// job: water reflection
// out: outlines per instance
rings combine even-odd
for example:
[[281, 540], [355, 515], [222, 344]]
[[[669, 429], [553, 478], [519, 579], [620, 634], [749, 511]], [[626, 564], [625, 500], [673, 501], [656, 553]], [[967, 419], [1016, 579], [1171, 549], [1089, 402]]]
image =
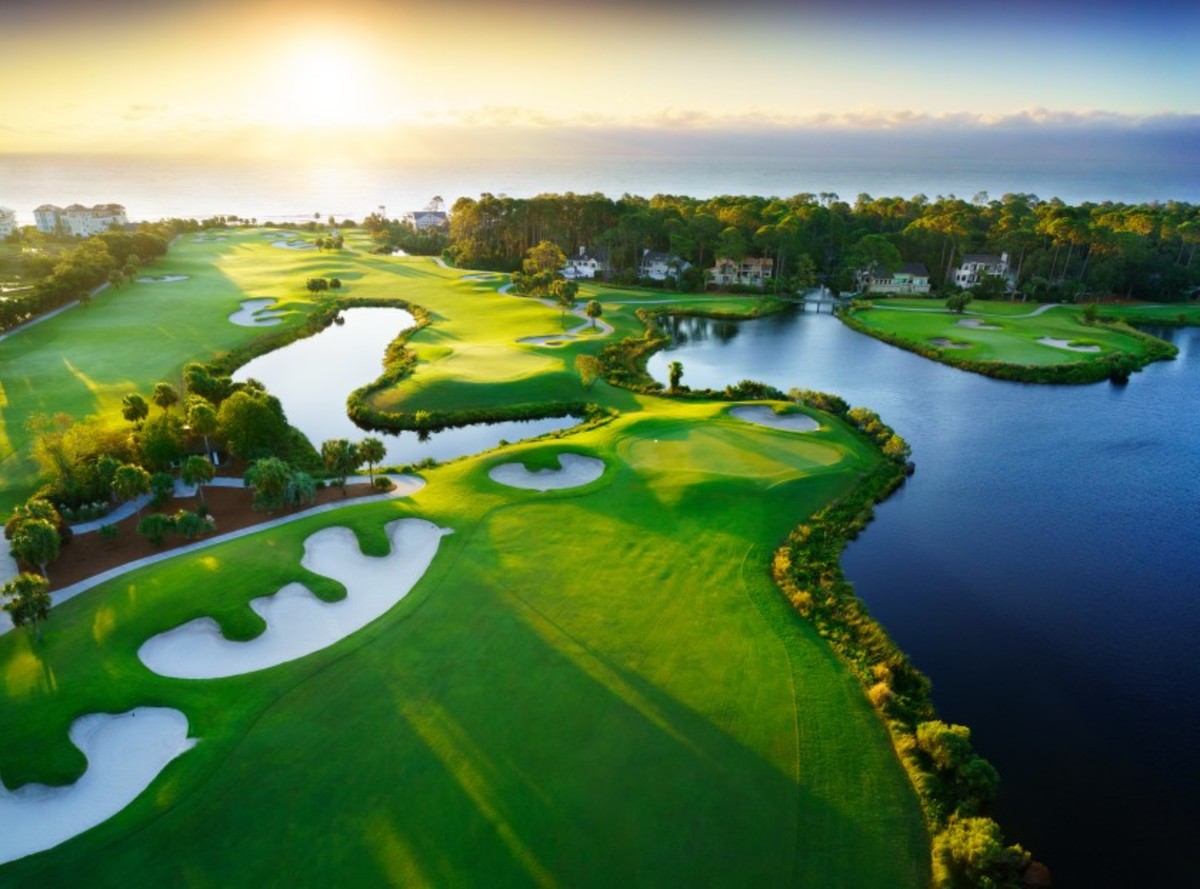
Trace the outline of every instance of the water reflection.
[[[382, 360], [388, 344], [415, 321], [408, 311], [394, 308], [355, 308], [342, 313], [344, 323], [330, 326], [318, 334], [259, 357], [239, 368], [232, 378], [239, 381], [252, 377], [259, 380], [280, 400], [290, 423], [303, 432], [318, 449], [324, 440], [341, 437], [356, 442], [369, 434], [355, 425], [346, 414], [346, 398], [351, 392], [379, 376], [383, 369]], [[515, 441], [574, 426], [578, 421], [570, 417], [473, 425], [420, 435], [416, 432], [376, 434], [386, 443], [385, 465], [404, 465], [430, 458], [444, 460], [479, 452], [496, 446], [502, 441]]]

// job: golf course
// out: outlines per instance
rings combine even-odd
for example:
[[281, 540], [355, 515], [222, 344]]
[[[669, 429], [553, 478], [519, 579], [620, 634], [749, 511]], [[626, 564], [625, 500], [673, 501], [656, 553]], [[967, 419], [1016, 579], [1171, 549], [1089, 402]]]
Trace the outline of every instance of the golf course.
[[[121, 398], [180, 378], [185, 363], [259, 351], [331, 305], [391, 304], [424, 312], [422, 326], [403, 335], [412, 371], [369, 395], [378, 411], [487, 411], [510, 404], [591, 403], [590, 423], [418, 470], [424, 486], [313, 514], [124, 573], [54, 607], [39, 639], [23, 628], [0, 634], [0, 885], [191, 886], [929, 886], [932, 844], [918, 795], [861, 680], [772, 580], [772, 559], [789, 533], [831, 504], [854, 494], [888, 459], [849, 422], [806, 406], [752, 398], [737, 402], [642, 393], [580, 378], [575, 358], [645, 331], [636, 309], [664, 298], [645, 291], [584, 285], [578, 299], [602, 302], [599, 323], [502, 291], [505, 278], [445, 268], [428, 258], [369, 255], [367, 238], [350, 230], [343, 251], [306, 250], [305, 235], [252, 228], [184, 234], [143, 277], [2, 341], [0, 511], [7, 512], [37, 488], [28, 418], [61, 412], [123, 427]], [[47, 840], [35, 814], [44, 802], [71, 808], [74, 791], [91, 818]], [[88, 774], [111, 768], [126, 797], [89, 802]], [[752, 311], [756, 298], [671, 301], [721, 312]], [[293, 644], [304, 610], [333, 627]], [[304, 288], [314, 275], [341, 280], [336, 295]], [[145, 766], [136, 771], [100, 753], [105, 743]], [[265, 310], [276, 325], [246, 326]], [[117, 724], [125, 741], [103, 741]]]
[[[1084, 305], [1038, 305], [996, 300], [970, 301], [963, 312], [948, 311], [937, 300], [888, 298], [842, 313], [843, 320], [854, 329], [935, 360], [985, 375], [1031, 382], [1092, 382], [1109, 377], [1116, 368], [1127, 373], [1153, 361], [1174, 357], [1173, 346], [1121, 323], [1125, 316], [1140, 322], [1147, 309], [1133, 315], [1127, 307], [1104, 307], [1093, 321], [1086, 320]], [[1174, 319], [1181, 309], [1162, 307], [1164, 320]]]

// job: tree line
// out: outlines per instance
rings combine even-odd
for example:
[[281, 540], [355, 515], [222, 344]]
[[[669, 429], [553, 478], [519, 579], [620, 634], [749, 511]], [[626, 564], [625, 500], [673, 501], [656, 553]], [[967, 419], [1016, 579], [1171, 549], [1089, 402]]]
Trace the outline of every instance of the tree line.
[[531, 247], [549, 240], [572, 256], [582, 247], [606, 250], [613, 281], [633, 284], [645, 249], [672, 253], [693, 264], [692, 280], [676, 282], [687, 289], [718, 258], [770, 257], [774, 260], [776, 288], [781, 291], [809, 287], [819, 281], [838, 291], [853, 291], [858, 270], [874, 265], [878, 271], [894, 271], [900, 262], [921, 262], [928, 268], [933, 286], [944, 292], [952, 292], [951, 271], [969, 253], [1007, 253], [1019, 294], [1036, 300], [1066, 300], [1114, 295], [1167, 301], [1187, 299], [1200, 289], [1200, 265], [1193, 261], [1200, 243], [1200, 207], [1186, 203], [1085, 203], [1075, 206], [1029, 194], [1007, 194], [996, 200], [981, 192], [968, 201], [954, 196], [874, 197], [861, 193], [851, 204], [833, 193], [801, 194], [790, 197], [722, 196], [704, 199], [673, 195], [607, 197], [601, 194], [544, 194], [529, 199], [483, 194], [478, 199], [465, 197], [453, 203], [445, 258], [462, 267], [515, 271]]

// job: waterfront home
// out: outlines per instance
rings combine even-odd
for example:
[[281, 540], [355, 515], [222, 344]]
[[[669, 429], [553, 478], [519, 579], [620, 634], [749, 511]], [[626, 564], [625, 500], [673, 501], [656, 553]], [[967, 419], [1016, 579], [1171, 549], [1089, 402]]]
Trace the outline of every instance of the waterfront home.
[[773, 275], [773, 259], [769, 258], [746, 257], [740, 260], [719, 257], [714, 267], [708, 270], [709, 280], [717, 286], [738, 285], [763, 288]]
[[14, 233], [17, 229], [16, 215], [14, 210], [0, 206], [0, 238], [5, 238]]
[[568, 258], [562, 270], [563, 278], [578, 279], [582, 278], [591, 279], [604, 276], [610, 269], [607, 259], [606, 251], [598, 249], [590, 250], [584, 246], [580, 246], [578, 254]]
[[[974, 286], [985, 276], [1000, 277], [1009, 279], [1008, 253], [996, 254], [965, 254], [961, 265], [953, 269], [951, 278], [954, 282], [965, 289]], [[1013, 285], [1010, 279], [1009, 286]]]
[[665, 281], [668, 277], [677, 278], [685, 270], [691, 267], [691, 264], [677, 255], [645, 249], [639, 268], [639, 277], [656, 281]]
[[886, 294], [926, 295], [930, 292], [929, 273], [924, 263], [904, 263], [894, 272], [880, 272], [874, 269], [863, 269], [858, 274], [859, 286], [863, 293]]
[[426, 209], [407, 213], [401, 221], [411, 224], [416, 231], [422, 231], [448, 229], [449, 223], [448, 215], [445, 211], [431, 210]]

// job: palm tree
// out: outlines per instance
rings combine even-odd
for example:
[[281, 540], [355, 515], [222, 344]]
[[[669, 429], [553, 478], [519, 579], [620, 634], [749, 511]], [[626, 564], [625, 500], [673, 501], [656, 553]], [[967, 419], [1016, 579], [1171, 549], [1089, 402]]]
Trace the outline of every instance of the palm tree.
[[48, 592], [49, 582], [45, 577], [28, 573], [22, 573], [0, 587], [0, 596], [9, 599], [3, 607], [9, 614], [15, 627], [31, 624], [36, 639], [41, 640], [39, 623], [48, 617], [52, 601]]
[[152, 395], [152, 399], [154, 403], [165, 411], [169, 413], [171, 407], [180, 401], [180, 397], [178, 392], [170, 383], [164, 382], [160, 382], [155, 385]]
[[213, 479], [215, 472], [214, 467], [207, 457], [192, 455], [185, 460], [180, 469], [180, 477], [186, 484], [195, 486], [201, 504], [205, 503], [203, 492], [203, 485]]
[[373, 467], [384, 459], [386, 455], [386, 449], [384, 443], [379, 438], [371, 436], [363, 439], [358, 445], [358, 455], [360, 459], [368, 464], [370, 481], [373, 487]]

